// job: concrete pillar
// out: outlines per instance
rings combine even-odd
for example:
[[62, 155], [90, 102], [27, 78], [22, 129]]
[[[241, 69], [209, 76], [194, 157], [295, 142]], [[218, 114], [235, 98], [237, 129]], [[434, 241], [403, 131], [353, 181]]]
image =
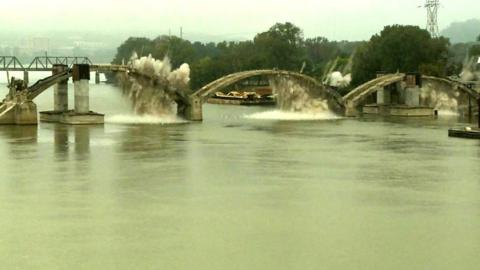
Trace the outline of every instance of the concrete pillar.
[[29, 75], [28, 71], [24, 70], [24, 75], [23, 73], [24, 79], [23, 79], [25, 83], [25, 85], [27, 85], [28, 87], [29, 81]]
[[352, 102], [347, 102], [347, 103], [345, 107], [345, 116], [348, 117], [356, 117], [360, 115], [361, 113]]
[[405, 105], [409, 106], [410, 107], [418, 107], [420, 104], [420, 90], [417, 85], [416, 87], [409, 87], [405, 89]]
[[382, 105], [390, 105], [391, 103], [391, 90], [386, 87], [383, 88], [378, 90], [377, 93], [377, 104]]
[[[57, 112], [67, 112], [68, 110], [68, 79], [65, 80], [58, 83], [54, 86], [54, 111]], [[55, 64], [53, 67], [52, 73], [55, 75], [63, 72], [68, 70], [68, 66], [67, 65]]]
[[80, 114], [86, 114], [90, 113], [89, 102], [89, 90], [90, 70], [90, 66], [87, 64], [77, 64], [73, 66], [74, 96], [75, 109], [75, 113]]
[[203, 103], [201, 97], [191, 96], [182, 101], [177, 101], [177, 114], [187, 120], [192, 121], [202, 121], [203, 119]]
[[97, 72], [95, 72], [95, 84], [100, 84], [100, 74], [97, 70]]
[[31, 101], [26, 101], [24, 102], [16, 105], [15, 112], [15, 124], [20, 125], [37, 125], [38, 123], [38, 117], [36, 104]]
[[406, 104], [406, 92], [404, 88], [402, 86], [401, 82], [397, 82], [393, 87], [398, 95], [398, 104]]

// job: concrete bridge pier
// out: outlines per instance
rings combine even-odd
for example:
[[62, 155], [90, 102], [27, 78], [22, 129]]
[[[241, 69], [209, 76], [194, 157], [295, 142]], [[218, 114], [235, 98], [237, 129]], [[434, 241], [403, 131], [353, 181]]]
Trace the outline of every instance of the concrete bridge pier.
[[37, 108], [36, 104], [32, 101], [27, 100], [23, 102], [18, 104], [17, 105], [15, 109], [15, 124], [20, 125], [37, 125], [38, 123], [38, 119]]
[[[41, 120], [48, 122], [55, 122], [74, 125], [97, 124], [104, 124], [104, 115], [90, 111], [89, 97], [90, 66], [87, 64], [75, 64], [73, 68], [74, 98], [74, 110], [68, 110], [68, 80], [58, 83], [55, 89], [55, 111], [49, 112], [41, 112]], [[61, 67], [57, 65], [57, 69], [53, 72], [60, 72], [65, 70], [65, 66]]]
[[203, 119], [203, 103], [201, 98], [196, 96], [190, 96], [180, 101], [177, 101], [177, 115], [189, 121], [202, 121]]
[[[58, 83], [54, 86], [54, 111], [59, 112], [67, 112], [68, 110], [68, 79], [65, 80]], [[53, 70], [53, 75], [58, 74], [64, 72], [68, 70], [68, 66], [64, 65], [54, 65]]]
[[352, 104], [346, 104], [345, 109], [345, 116], [348, 117], [356, 117], [360, 115], [362, 113]]
[[77, 64], [73, 66], [74, 99], [74, 111], [70, 111], [63, 116], [62, 123], [77, 125], [86, 124], [104, 124], [104, 115], [90, 111], [89, 80], [90, 82], [90, 65], [86, 64]]
[[[63, 118], [63, 114], [68, 112], [68, 78], [64, 80], [57, 83], [54, 87], [54, 107], [53, 111], [48, 111], [40, 112], [40, 121], [45, 122], [61, 122], [62, 118]], [[68, 70], [68, 66], [61, 64], [54, 64], [52, 70], [52, 75], [60, 74]]]
[[74, 96], [74, 106], [75, 110], [74, 110], [76, 114], [87, 114], [90, 112], [89, 103], [89, 87], [90, 73], [90, 69], [89, 65], [75, 65], [73, 69]]
[[29, 82], [29, 72], [26, 70], [24, 70], [23, 79], [26, 85], [28, 86]]
[[15, 80], [15, 78], [12, 78], [12, 82], [9, 86], [9, 93], [5, 99], [4, 102], [0, 103], [0, 124], [33, 125], [37, 125], [38, 123], [37, 107], [35, 103], [27, 98], [25, 94], [25, 89], [23, 89], [24, 85], [22, 80]]

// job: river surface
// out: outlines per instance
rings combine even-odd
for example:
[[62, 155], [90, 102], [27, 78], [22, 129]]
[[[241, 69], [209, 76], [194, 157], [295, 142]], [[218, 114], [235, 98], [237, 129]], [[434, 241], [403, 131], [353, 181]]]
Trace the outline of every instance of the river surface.
[[[1, 269], [265, 269], [365, 269], [480, 269], [480, 141], [447, 138], [447, 127], [464, 125], [454, 117], [435, 119], [402, 119], [386, 118], [336, 119], [328, 116], [323, 120], [296, 121], [294, 116], [283, 118], [276, 113], [260, 113], [272, 109], [205, 105], [203, 123], [158, 124], [176, 119], [136, 118], [129, 116], [129, 104], [113, 86], [92, 85], [91, 109], [109, 115], [105, 126], [68, 126], [43, 123], [36, 127], [0, 126], [0, 265]], [[39, 110], [51, 110], [53, 95], [51, 89], [38, 98]]]

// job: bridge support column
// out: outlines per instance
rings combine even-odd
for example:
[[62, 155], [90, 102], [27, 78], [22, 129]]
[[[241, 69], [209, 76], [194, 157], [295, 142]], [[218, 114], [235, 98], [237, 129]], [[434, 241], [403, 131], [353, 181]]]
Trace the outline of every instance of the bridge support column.
[[349, 102], [349, 103], [346, 104], [345, 109], [345, 116], [348, 117], [356, 117], [360, 115], [361, 113], [355, 106], [354, 104]]
[[410, 107], [416, 107], [420, 106], [420, 89], [417, 87], [409, 87], [405, 89], [405, 105], [406, 105]]
[[[54, 86], [54, 111], [59, 112], [67, 112], [68, 110], [68, 79], [65, 80], [58, 83]], [[64, 72], [68, 70], [68, 66], [64, 65], [54, 65], [53, 68], [53, 75], [58, 74]]]
[[35, 103], [31, 101], [26, 100], [18, 102], [14, 101], [8, 101], [0, 106], [0, 125], [37, 125], [38, 123], [37, 107]]
[[96, 113], [90, 111], [89, 94], [90, 68], [89, 64], [77, 64], [73, 66], [74, 97], [74, 110], [72, 113], [71, 111], [63, 115], [61, 122], [63, 123], [76, 125], [87, 124], [104, 124], [104, 115]]
[[20, 125], [36, 125], [38, 124], [38, 120], [37, 107], [35, 103], [31, 101], [25, 101], [25, 102], [18, 104], [17, 105], [15, 109], [15, 124]]
[[[45, 122], [60, 122], [64, 114], [68, 112], [68, 78], [55, 84], [54, 89], [54, 97], [53, 95], [54, 102], [54, 106], [53, 111], [48, 111], [40, 112], [40, 121]], [[68, 66], [61, 64], [54, 64], [52, 68], [52, 75], [60, 74], [68, 70]]]
[[28, 71], [24, 70], [23, 79], [26, 85], [28, 86], [29, 82], [29, 75]]
[[77, 125], [94, 124], [104, 124], [104, 115], [96, 113], [90, 111], [89, 96], [90, 67], [88, 64], [75, 64], [73, 68], [74, 96], [74, 111], [68, 111], [68, 86], [66, 82], [62, 82], [57, 85], [55, 95], [55, 112], [41, 112], [41, 120], [48, 122], [57, 122], [65, 124]]
[[201, 97], [191, 96], [186, 100], [177, 103], [177, 115], [189, 121], [202, 121], [203, 119], [203, 103]]
[[79, 64], [81, 65], [74, 65], [73, 70], [74, 95], [74, 109], [75, 113], [80, 114], [86, 114], [90, 112], [89, 103], [89, 87], [90, 73], [90, 69], [89, 65]]
[[97, 70], [97, 72], [95, 72], [95, 84], [100, 84], [100, 74]]
[[378, 89], [377, 94], [377, 104], [382, 105], [390, 105], [391, 103], [391, 91], [387, 87], [383, 87], [383, 88]]

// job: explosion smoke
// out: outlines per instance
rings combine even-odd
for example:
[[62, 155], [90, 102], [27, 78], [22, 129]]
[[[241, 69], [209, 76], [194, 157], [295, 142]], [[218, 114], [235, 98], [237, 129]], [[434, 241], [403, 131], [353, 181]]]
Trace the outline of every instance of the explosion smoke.
[[344, 88], [350, 85], [352, 78], [351, 74], [347, 74], [344, 76], [341, 72], [337, 71], [335, 71], [328, 75], [327, 80], [327, 85], [338, 88]]
[[175, 113], [175, 103], [176, 91], [185, 91], [188, 87], [190, 79], [190, 68], [188, 64], [183, 64], [177, 69], [172, 71], [170, 59], [166, 57], [162, 60], [157, 60], [151, 56], [138, 58], [137, 54], [134, 53], [129, 63], [134, 72], [126, 76], [121, 77], [119, 81], [123, 84], [124, 93], [132, 102], [133, 110], [135, 114], [144, 115], [170, 115]]

